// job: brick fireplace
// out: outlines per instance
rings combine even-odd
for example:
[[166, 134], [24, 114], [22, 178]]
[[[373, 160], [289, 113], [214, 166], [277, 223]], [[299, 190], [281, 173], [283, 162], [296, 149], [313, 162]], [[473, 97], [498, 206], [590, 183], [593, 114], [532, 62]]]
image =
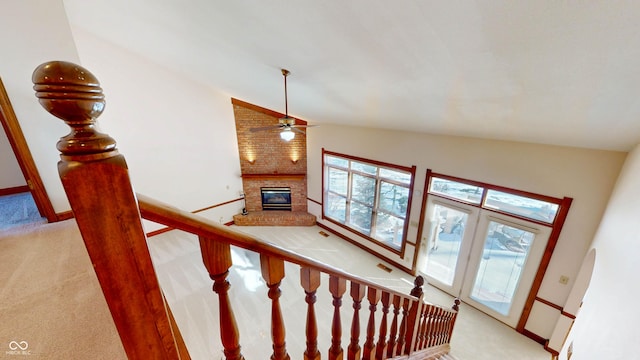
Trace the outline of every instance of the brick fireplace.
[[[251, 133], [250, 129], [278, 124], [278, 120], [283, 114], [241, 101], [236, 99], [232, 99], [237, 133], [241, 170], [247, 215], [234, 215], [234, 223], [238, 225], [251, 225], [266, 226], [270, 225], [287, 226], [310, 226], [315, 224], [315, 217], [307, 212], [306, 146], [306, 135], [297, 133], [294, 139], [288, 142], [282, 140], [277, 129]], [[275, 188], [282, 187], [290, 189], [291, 210], [263, 210], [261, 188]], [[296, 124], [305, 124], [306, 122], [297, 119]]]

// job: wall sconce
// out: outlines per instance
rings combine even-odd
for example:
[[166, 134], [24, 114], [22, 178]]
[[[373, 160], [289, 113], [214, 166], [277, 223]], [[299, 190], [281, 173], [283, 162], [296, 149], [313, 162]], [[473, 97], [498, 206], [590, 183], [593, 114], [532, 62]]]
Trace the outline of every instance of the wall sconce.
[[300, 159], [291, 159], [292, 164], [297, 164], [299, 160]]
[[250, 163], [248, 164], [254, 165], [256, 161], [256, 159], [248, 159], [246, 160]]

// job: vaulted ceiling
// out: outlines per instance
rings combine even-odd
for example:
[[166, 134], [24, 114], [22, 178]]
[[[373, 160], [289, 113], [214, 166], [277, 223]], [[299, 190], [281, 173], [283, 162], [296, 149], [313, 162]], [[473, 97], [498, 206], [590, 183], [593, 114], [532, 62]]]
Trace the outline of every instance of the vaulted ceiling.
[[284, 112], [284, 100], [281, 68], [288, 69], [289, 114], [319, 124], [332, 123], [474, 137], [628, 151], [640, 141], [640, 1], [490, 0], [486, 1], [290, 0], [223, 1], [219, 0], [64, 0], [70, 23], [97, 36], [247, 102]]

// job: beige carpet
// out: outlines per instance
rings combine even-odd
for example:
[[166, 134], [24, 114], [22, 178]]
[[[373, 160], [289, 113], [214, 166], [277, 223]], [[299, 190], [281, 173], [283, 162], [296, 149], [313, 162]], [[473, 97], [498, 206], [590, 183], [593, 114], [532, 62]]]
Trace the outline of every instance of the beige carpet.
[[3, 286], [0, 290], [0, 359], [29, 359], [33, 358], [54, 359], [127, 359], [77, 227], [74, 220], [52, 224], [20, 227], [0, 232], [0, 282]]
[[[28, 226], [0, 232], [0, 347], [0, 359], [126, 359], [124, 352], [74, 219], [54, 224]], [[463, 303], [452, 341], [452, 354], [462, 360], [548, 360], [551, 356], [538, 344]], [[185, 280], [163, 287], [170, 303], [178, 290], [198, 281], [204, 281], [203, 290], [211, 296], [211, 280], [207, 277], [183, 277], [188, 271], [177, 272], [180, 268], [175, 262], [185, 260], [187, 269], [195, 268], [203, 270], [196, 238], [188, 251], [181, 248], [186, 242], [171, 232], [150, 239], [161, 280], [164, 271]], [[347, 243], [339, 242], [331, 247], [334, 251], [320, 250], [316, 239], [318, 235], [317, 228], [258, 228], [245, 228], [272, 242], [280, 241], [297, 251], [311, 251], [318, 256], [324, 254], [332, 258], [350, 257], [349, 263], [367, 261], [368, 253], [349, 253], [341, 247], [337, 254], [335, 249]], [[196, 312], [196, 320], [180, 324], [183, 335], [188, 335], [191, 328], [199, 330], [196, 337], [209, 345], [213, 342], [207, 331], [215, 322], [202, 324], [203, 312]], [[426, 288], [427, 299], [438, 304], [452, 304], [451, 297], [432, 288]], [[407, 289], [411, 287], [406, 281], [375, 275], [377, 280], [389, 287], [402, 286]], [[304, 332], [288, 331], [287, 345], [293, 346], [297, 337], [304, 344]], [[171, 304], [177, 319], [182, 312], [197, 309], [193, 304], [182, 306]], [[202, 300], [189, 292], [188, 297], [201, 306], [212, 308], [212, 303], [201, 304]], [[199, 347], [195, 346], [190, 351], [194, 359], [208, 359], [212, 356], [198, 356]], [[242, 281], [233, 281], [232, 291], [238, 292], [242, 287]], [[373, 265], [360, 268], [377, 270], [378, 258], [371, 260]], [[243, 338], [244, 350], [250, 350], [246, 333]], [[249, 314], [239, 310], [237, 316], [240, 321]], [[292, 358], [301, 358], [301, 351], [292, 351]], [[21, 357], [23, 349], [31, 356]], [[245, 275], [244, 280], [251, 282], [251, 277]], [[402, 274], [399, 270], [387, 275]], [[305, 245], [302, 241], [316, 241]], [[249, 320], [254, 325], [255, 317]], [[263, 335], [268, 340], [268, 332]]]

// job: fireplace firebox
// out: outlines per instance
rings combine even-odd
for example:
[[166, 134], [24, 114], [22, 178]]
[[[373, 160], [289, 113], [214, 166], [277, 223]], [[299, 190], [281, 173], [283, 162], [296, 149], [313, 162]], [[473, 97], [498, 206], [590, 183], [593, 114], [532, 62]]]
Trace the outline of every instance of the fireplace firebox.
[[261, 187], [262, 203], [262, 210], [285, 210], [290, 211], [292, 210], [291, 201], [291, 191], [289, 187]]

